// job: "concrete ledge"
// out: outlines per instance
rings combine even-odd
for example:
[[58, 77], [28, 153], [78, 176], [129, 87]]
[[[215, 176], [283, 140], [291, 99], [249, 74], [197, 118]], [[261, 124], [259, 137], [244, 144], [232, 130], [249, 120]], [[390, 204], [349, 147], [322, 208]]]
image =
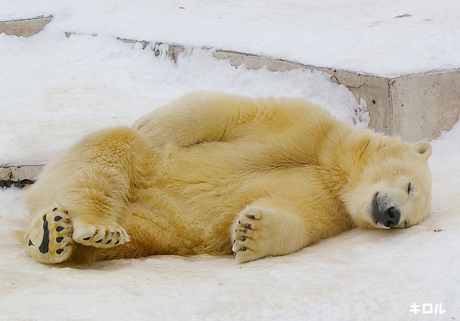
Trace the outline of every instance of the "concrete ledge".
[[0, 22], [0, 33], [4, 33], [8, 35], [13, 35], [17, 36], [28, 37], [34, 35], [43, 30], [46, 25], [52, 20], [52, 16], [47, 17], [39, 17], [30, 19], [18, 20], [6, 21]]
[[[459, 119], [460, 111], [460, 69], [445, 71], [439, 71], [413, 75], [405, 75], [398, 77], [384, 77], [350, 71], [306, 65], [279, 59], [254, 55], [240, 52], [204, 48], [212, 51], [215, 58], [228, 60], [236, 67], [244, 64], [248, 69], [259, 69], [264, 67], [272, 71], [282, 72], [297, 69], [319, 70], [330, 75], [332, 82], [344, 85], [352, 92], [358, 102], [362, 100], [366, 101], [371, 120], [369, 127], [379, 132], [394, 136], [399, 136], [403, 139], [410, 142], [435, 139], [442, 131], [450, 130]], [[52, 20], [51, 16], [31, 19], [0, 22], [0, 31], [7, 34], [27, 37], [40, 31]], [[144, 50], [150, 45], [156, 56], [165, 54], [176, 62], [182, 52], [193, 49], [176, 44], [156, 43], [131, 39], [125, 39], [117, 38], [126, 43], [140, 43]], [[66, 32], [66, 36], [70, 37], [74, 33]]]

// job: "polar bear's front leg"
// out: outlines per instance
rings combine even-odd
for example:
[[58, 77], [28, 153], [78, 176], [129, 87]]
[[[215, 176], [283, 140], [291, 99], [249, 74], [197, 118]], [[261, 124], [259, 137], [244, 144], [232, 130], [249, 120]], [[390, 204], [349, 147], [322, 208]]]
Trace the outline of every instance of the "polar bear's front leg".
[[294, 214], [268, 208], [253, 206], [248, 206], [240, 213], [237, 221], [233, 227], [233, 249], [238, 263], [242, 263], [273, 255], [275, 256], [288, 254], [297, 251], [306, 246], [306, 234], [304, 225], [300, 217]]

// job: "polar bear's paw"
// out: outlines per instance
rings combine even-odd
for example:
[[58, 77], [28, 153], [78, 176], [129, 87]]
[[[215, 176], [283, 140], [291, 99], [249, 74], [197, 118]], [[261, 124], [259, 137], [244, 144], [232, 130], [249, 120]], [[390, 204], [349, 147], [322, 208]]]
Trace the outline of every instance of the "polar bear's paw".
[[102, 219], [97, 217], [93, 218], [76, 217], [73, 221], [73, 240], [78, 243], [88, 246], [91, 246], [99, 248], [107, 248], [126, 243], [130, 241], [130, 237], [124, 229], [119, 225], [111, 221]]
[[267, 250], [267, 221], [266, 216], [271, 211], [264, 208], [249, 206], [240, 213], [233, 236], [233, 247], [232, 249], [236, 257], [237, 263], [242, 263], [258, 259], [268, 255]]
[[43, 263], [61, 263], [68, 259], [72, 253], [74, 243], [72, 239], [72, 225], [70, 217], [64, 207], [57, 203], [42, 212], [34, 219], [25, 239], [28, 253], [36, 260]]

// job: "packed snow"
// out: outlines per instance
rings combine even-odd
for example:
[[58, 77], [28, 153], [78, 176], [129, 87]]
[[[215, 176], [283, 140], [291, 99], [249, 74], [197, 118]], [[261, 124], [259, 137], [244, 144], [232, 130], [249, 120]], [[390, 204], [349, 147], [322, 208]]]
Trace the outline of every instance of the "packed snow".
[[[328, 0], [313, 5], [303, 1], [106, 1], [0, 1], [0, 21], [53, 14], [53, 20], [42, 32], [28, 39], [0, 34], [0, 165], [44, 164], [89, 132], [108, 126], [129, 125], [138, 117], [189, 91], [200, 89], [257, 96], [278, 96], [301, 97], [320, 104], [342, 120], [362, 126], [367, 125], [355, 113], [363, 108], [345, 87], [330, 83], [328, 76], [318, 72], [296, 70], [282, 73], [233, 67], [227, 62], [213, 59], [209, 51], [198, 50], [182, 55], [176, 64], [164, 55], [156, 57], [150, 49], [118, 41], [117, 37], [236, 50], [329, 67], [360, 70], [381, 74], [399, 74], [460, 66], [459, 45], [460, 4], [456, 1], [373, 1], [355, 0], [344, 2]], [[32, 260], [12, 233], [26, 226], [29, 216], [23, 204], [23, 190], [0, 189], [0, 320], [421, 320], [460, 320], [460, 314], [460, 201], [460, 123], [433, 142], [433, 155], [429, 162], [433, 175], [432, 213], [423, 223], [404, 230], [352, 230], [290, 255], [264, 259], [240, 265], [231, 257], [194, 256], [190, 257], [164, 256], [112, 261], [69, 267], [43, 265]], [[64, 30], [77, 33], [66, 38]]]
[[285, 73], [276, 73], [265, 70], [248, 70], [243, 66], [236, 69], [227, 61], [212, 59], [210, 51], [198, 49], [189, 54], [184, 53], [176, 64], [164, 54], [157, 58], [149, 46], [144, 51], [141, 44], [127, 44], [109, 36], [73, 35], [67, 38], [64, 33], [57, 32], [50, 27], [31, 38], [20, 38], [0, 34], [0, 54], [3, 63], [0, 74], [0, 102], [3, 113], [0, 118], [0, 125], [5, 133], [0, 139], [0, 165], [46, 163], [62, 150], [89, 132], [108, 125], [130, 125], [135, 119], [157, 107], [192, 90], [208, 90], [256, 96], [285, 96], [305, 98], [322, 105], [338, 117], [351, 123], [359, 122], [360, 115], [354, 112], [361, 108], [346, 87], [331, 83], [329, 75], [305, 70], [295, 70]]

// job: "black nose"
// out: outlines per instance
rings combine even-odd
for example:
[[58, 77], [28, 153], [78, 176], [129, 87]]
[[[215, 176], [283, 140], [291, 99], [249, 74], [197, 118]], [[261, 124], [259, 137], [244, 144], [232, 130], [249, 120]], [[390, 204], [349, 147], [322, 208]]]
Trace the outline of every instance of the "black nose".
[[387, 194], [382, 194], [377, 193], [374, 197], [372, 204], [372, 217], [375, 223], [385, 225], [383, 226], [391, 228], [395, 227], [399, 224], [401, 216], [400, 211], [396, 207], [389, 205], [393, 203]]
[[392, 228], [398, 225], [400, 220], [400, 211], [394, 207], [389, 207], [384, 210], [381, 221], [382, 222], [384, 226]]

